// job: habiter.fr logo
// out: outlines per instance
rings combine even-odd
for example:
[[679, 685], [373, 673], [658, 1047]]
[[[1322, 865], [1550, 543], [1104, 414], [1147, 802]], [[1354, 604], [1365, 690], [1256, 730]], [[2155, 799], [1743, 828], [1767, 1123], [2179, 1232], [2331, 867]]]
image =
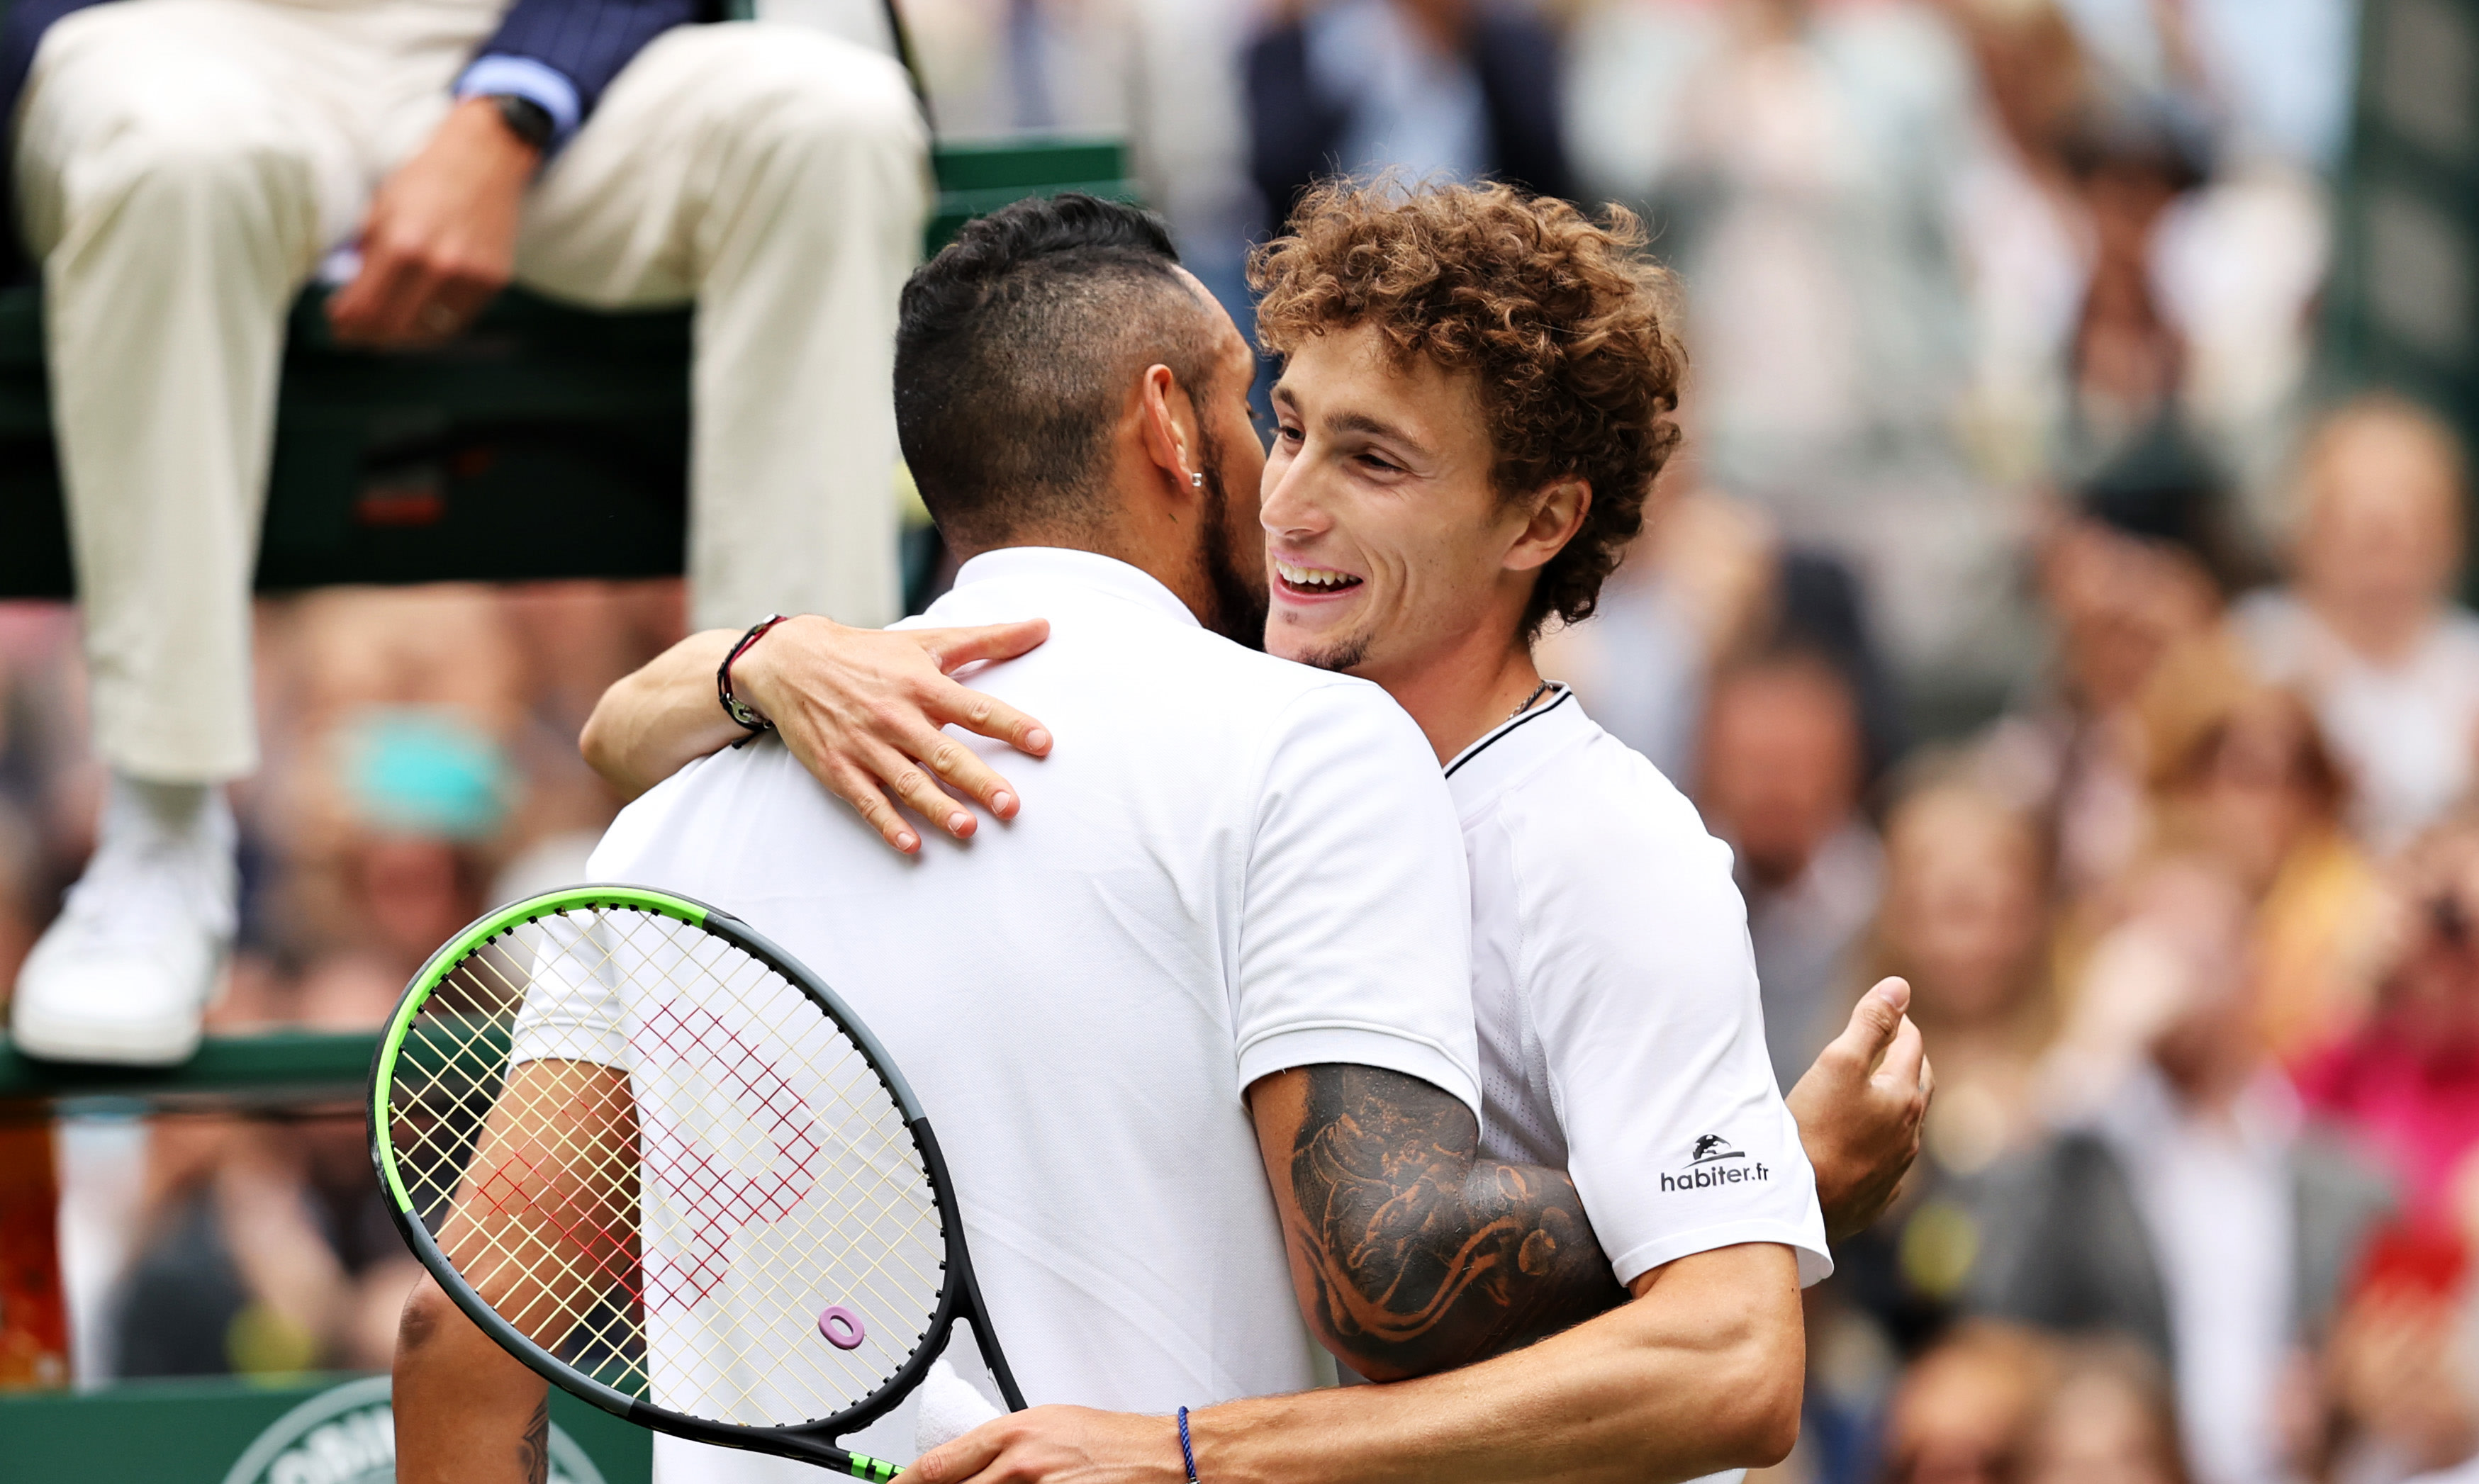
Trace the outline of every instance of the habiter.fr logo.
[[1769, 1178], [1766, 1165], [1751, 1160], [1718, 1135], [1708, 1134], [1698, 1140], [1691, 1152], [1691, 1165], [1674, 1174], [1665, 1172], [1659, 1177], [1662, 1192], [1695, 1191]]

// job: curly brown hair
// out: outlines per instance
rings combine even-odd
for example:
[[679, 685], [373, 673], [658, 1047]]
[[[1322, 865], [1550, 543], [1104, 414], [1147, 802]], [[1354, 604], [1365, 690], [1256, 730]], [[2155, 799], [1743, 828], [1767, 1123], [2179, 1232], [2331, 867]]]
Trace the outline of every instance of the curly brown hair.
[[1524, 619], [1527, 640], [1552, 616], [1572, 624], [1593, 614], [1603, 583], [1640, 531], [1654, 479], [1682, 436], [1674, 416], [1687, 362], [1674, 327], [1675, 280], [1646, 254], [1646, 234], [1635, 215], [1614, 205], [1598, 223], [1561, 200], [1531, 196], [1501, 184], [1405, 187], [1383, 179], [1375, 184], [1329, 183], [1312, 189], [1290, 219], [1290, 234], [1256, 248], [1249, 264], [1261, 340], [1274, 354], [1288, 354], [1308, 337], [1372, 324], [1383, 334], [1398, 365], [1423, 355], [1447, 371], [1473, 371], [1495, 451], [1492, 480], [1502, 499], [1520, 499], [1562, 479], [1581, 479], [1592, 490], [1588, 513], [1575, 537], [1541, 569]]

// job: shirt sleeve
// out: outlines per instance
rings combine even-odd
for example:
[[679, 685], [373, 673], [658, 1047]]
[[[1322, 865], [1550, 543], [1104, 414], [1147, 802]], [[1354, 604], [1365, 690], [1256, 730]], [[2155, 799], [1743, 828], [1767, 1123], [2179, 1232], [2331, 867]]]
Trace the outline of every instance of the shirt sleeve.
[[526, 99], [544, 109], [553, 124], [549, 149], [555, 151], [572, 136], [582, 119], [582, 105], [576, 85], [567, 74], [535, 59], [495, 52], [478, 57], [459, 78], [454, 91], [459, 100], [478, 96], [513, 95]]
[[[552, 1059], [584, 1061], [626, 1069], [632, 1066], [626, 987], [638, 964], [635, 947], [626, 942], [599, 942], [579, 946], [579, 940], [592, 930], [565, 917], [550, 917], [539, 923], [548, 944], [571, 950], [524, 967], [526, 992], [512, 1027], [511, 1062]], [[587, 860], [588, 881], [626, 885], [658, 877], [665, 832], [688, 779], [711, 761], [701, 757], [623, 808]]]
[[630, 1064], [624, 986], [628, 966], [614, 953], [626, 945], [597, 941], [604, 930], [581, 925], [563, 915], [551, 915], [536, 924], [547, 945], [558, 950], [524, 967], [525, 991], [512, 1029], [511, 1061], [574, 1060], [626, 1069]]
[[[555, 143], [590, 116], [605, 88], [647, 44], [665, 30], [700, 19], [700, 0], [514, 0], [494, 36], [480, 49], [474, 68], [489, 64], [503, 85], [475, 86], [472, 67], [458, 83], [459, 97], [478, 92], [516, 92], [549, 109], [559, 128]], [[556, 102], [564, 84], [566, 113]]]
[[1278, 719], [1266, 760], [1244, 872], [1243, 904], [1237, 941], [1235, 1025], [1240, 1087], [1288, 1068], [1326, 1062], [1373, 1066], [1427, 1080], [1479, 1111], [1476, 1040], [1470, 1016], [1469, 884], [1458, 824], [1434, 754], [1410, 717], [1376, 687], [1351, 682], [1321, 686], [1291, 701]]
[[1769, 1061], [1745, 905], [1731, 878], [1729, 849], [1706, 833], [1690, 804], [1640, 759], [1626, 753], [1628, 775], [1584, 796], [1557, 799], [1548, 812], [1502, 816], [1518, 875], [1527, 997], [1569, 1149], [1569, 1170], [1620, 1283], [1686, 1255], [1747, 1243], [1781, 1243], [1797, 1252], [1802, 1287], [1832, 1271], [1814, 1178]]

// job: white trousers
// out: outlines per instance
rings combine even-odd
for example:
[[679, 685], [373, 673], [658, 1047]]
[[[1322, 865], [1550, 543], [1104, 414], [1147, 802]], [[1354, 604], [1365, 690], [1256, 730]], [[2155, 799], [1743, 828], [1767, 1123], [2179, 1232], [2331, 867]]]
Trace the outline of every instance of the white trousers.
[[[15, 155], [25, 232], [43, 267], [50, 375], [100, 752], [115, 769], [153, 781], [223, 781], [257, 766], [249, 668], [249, 605], [288, 305], [328, 249], [354, 235], [375, 186], [424, 142], [448, 109], [451, 81], [495, 26], [506, 0], [122, 0], [64, 18], [39, 46], [19, 120]], [[532, 187], [518, 248], [520, 284], [595, 308], [696, 304], [688, 568], [698, 626], [743, 625], [776, 609], [882, 624], [898, 613], [891, 362], [895, 308], [930, 202], [925, 133], [900, 67], [885, 57], [811, 31], [741, 23], [680, 27], [653, 40], [615, 80], [592, 116]]]

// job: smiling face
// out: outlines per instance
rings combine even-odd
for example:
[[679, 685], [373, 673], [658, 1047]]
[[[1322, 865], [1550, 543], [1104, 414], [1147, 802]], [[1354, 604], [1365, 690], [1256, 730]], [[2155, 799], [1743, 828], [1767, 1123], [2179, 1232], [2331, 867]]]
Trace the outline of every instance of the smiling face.
[[1361, 326], [1308, 338], [1293, 351], [1273, 395], [1278, 430], [1264, 470], [1261, 511], [1270, 577], [1266, 648], [1275, 655], [1387, 682], [1427, 663], [1478, 650], [1496, 656], [1521, 642], [1521, 617], [1539, 561], [1525, 542], [1535, 502], [1503, 500], [1491, 481], [1494, 455], [1472, 373], [1449, 373], [1422, 357], [1394, 365], [1375, 328]]

